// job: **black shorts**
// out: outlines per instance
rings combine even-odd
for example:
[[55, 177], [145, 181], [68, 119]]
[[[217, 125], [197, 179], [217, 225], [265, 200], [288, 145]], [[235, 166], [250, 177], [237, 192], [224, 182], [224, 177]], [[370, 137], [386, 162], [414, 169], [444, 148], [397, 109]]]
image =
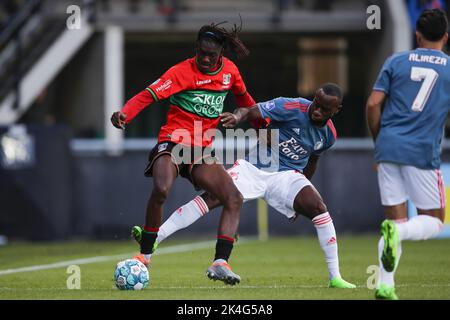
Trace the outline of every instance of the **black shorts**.
[[193, 184], [196, 189], [198, 189], [198, 187], [193, 180], [191, 173], [194, 167], [199, 164], [210, 164], [218, 162], [215, 156], [214, 150], [208, 147], [193, 147], [180, 145], [169, 141], [159, 143], [149, 152], [148, 163], [143, 174], [147, 177], [153, 177], [153, 166], [155, 162], [160, 156], [167, 155], [171, 156], [173, 162], [177, 170], [177, 174], [178, 174], [187, 179]]

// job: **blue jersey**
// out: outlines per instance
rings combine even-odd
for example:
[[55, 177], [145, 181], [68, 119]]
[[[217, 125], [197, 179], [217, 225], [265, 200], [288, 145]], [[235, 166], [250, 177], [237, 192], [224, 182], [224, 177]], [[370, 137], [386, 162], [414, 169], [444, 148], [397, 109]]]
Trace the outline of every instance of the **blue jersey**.
[[386, 92], [387, 98], [381, 118], [381, 124], [380, 131], [375, 143], [375, 157], [378, 162], [390, 162], [414, 166], [423, 169], [436, 169], [440, 167], [440, 157], [441, 145], [447, 114], [450, 109], [450, 57], [440, 51], [420, 48], [410, 51], [396, 54], [387, 59], [374, 86], [373, 90]]
[[[280, 97], [269, 101], [257, 104], [262, 116], [271, 120], [269, 127], [272, 135], [276, 129], [278, 132], [278, 144], [267, 149], [267, 153], [277, 152], [279, 164], [276, 171], [297, 170], [302, 172], [307, 164], [309, 157], [313, 154], [320, 154], [332, 146], [336, 140], [336, 131], [331, 119], [322, 127], [315, 126], [311, 121], [308, 113], [309, 107], [312, 102], [303, 98], [288, 98]], [[258, 161], [255, 166], [262, 169], [266, 166]]]

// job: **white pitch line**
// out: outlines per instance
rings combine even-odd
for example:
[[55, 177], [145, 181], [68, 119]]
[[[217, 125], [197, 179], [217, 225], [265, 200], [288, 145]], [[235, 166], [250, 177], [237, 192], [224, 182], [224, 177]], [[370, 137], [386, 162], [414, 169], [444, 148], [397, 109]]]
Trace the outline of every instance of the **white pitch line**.
[[[12, 269], [0, 270], [0, 275], [6, 275], [10, 274], [52, 269], [67, 267], [71, 265], [80, 265], [94, 263], [117, 260], [118, 261], [123, 259], [130, 258], [134, 253], [128, 253], [124, 254], [105, 256], [100, 256], [64, 261], [43, 265], [37, 265]], [[204, 249], [209, 248], [215, 244], [215, 241], [203, 241], [205, 242], [200, 242], [188, 244], [177, 245], [165, 248], [157, 249], [159, 250], [154, 254], [157, 255], [185, 252]], [[240, 243], [244, 242], [248, 242], [251, 238], [242, 239], [242, 237], [239, 241]]]
[[[215, 291], [220, 290], [255, 289], [324, 289], [329, 288], [325, 285], [300, 285], [247, 285], [225, 286], [226, 285], [218, 286], [151, 286], [151, 290], [213, 290]], [[419, 287], [424, 288], [446, 288], [450, 287], [450, 283], [446, 284], [428, 284], [404, 284], [396, 285], [397, 288], [415, 288]], [[20, 290], [41, 291], [52, 291], [65, 288], [44, 288], [20, 288]], [[17, 288], [5, 287], [0, 287], [0, 290], [5, 290], [14, 291], [18, 290]], [[85, 291], [103, 291], [108, 289], [95, 289], [92, 288], [88, 289], [82, 289]], [[373, 289], [368, 289], [367, 286], [359, 285], [358, 284], [357, 288], [362, 289], [375, 290]]]
[[[227, 290], [240, 289], [317, 289], [328, 288], [327, 285], [278, 285], [241, 285], [239, 284], [235, 286], [219, 286], [215, 287], [207, 286], [200, 286], [196, 287], [192, 286], [151, 286], [152, 289], [170, 290], [201, 289], [209, 290], [213, 289], [216, 290], [223, 289]], [[437, 288], [450, 287], [450, 284], [400, 284], [395, 287], [410, 287], [408, 288], [417, 287], [430, 288], [435, 287]], [[357, 285], [356, 288], [361, 289], [368, 289], [367, 286], [361, 285]]]

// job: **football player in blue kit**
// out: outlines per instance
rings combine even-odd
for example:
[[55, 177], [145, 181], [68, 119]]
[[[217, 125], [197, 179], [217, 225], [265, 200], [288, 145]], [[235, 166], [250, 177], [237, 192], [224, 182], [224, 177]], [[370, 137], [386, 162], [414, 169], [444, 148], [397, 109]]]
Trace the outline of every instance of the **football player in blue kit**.
[[[382, 203], [386, 217], [381, 226], [381, 236], [378, 246], [380, 272], [375, 297], [379, 299], [397, 299], [394, 283], [394, 274], [402, 252], [401, 240], [423, 240], [431, 238], [438, 234], [443, 225], [445, 210], [445, 194], [440, 165], [440, 147], [444, 131], [444, 127], [450, 107], [450, 58], [442, 50], [448, 39], [448, 20], [445, 13], [438, 9], [423, 11], [416, 23], [416, 36], [418, 48], [414, 50], [395, 54], [387, 59], [380, 72], [366, 106], [368, 125], [375, 143], [375, 158], [378, 165], [378, 181]], [[418, 215], [408, 220], [407, 207], [408, 198], [416, 206]]]
[[[233, 113], [224, 113], [221, 120], [225, 128], [232, 128], [242, 121], [260, 121], [270, 119], [269, 129], [271, 134], [278, 132], [278, 145], [258, 145], [268, 153], [276, 154], [276, 165], [271, 164], [269, 171], [257, 156], [254, 162], [249, 158], [237, 160], [231, 168], [227, 170], [245, 201], [261, 198], [265, 199], [267, 203], [289, 219], [294, 219], [300, 214], [312, 220], [317, 232], [320, 245], [324, 253], [329, 273], [328, 286], [334, 288], [356, 288], [353, 284], [346, 281], [340, 276], [337, 239], [332, 219], [321, 196], [310, 181], [315, 171], [319, 156], [336, 142], [337, 134], [331, 119], [342, 109], [342, 92], [337, 85], [329, 83], [322, 86], [317, 90], [313, 101], [302, 98], [286, 98], [282, 97], [258, 104], [250, 108], [239, 108]], [[158, 243], [177, 231], [188, 226], [214, 208], [220, 206], [220, 202], [205, 193], [176, 210], [160, 228], [157, 239]], [[226, 267], [228, 261], [222, 261], [220, 265], [208, 267], [207, 274], [211, 279], [227, 282], [219, 267]], [[133, 227], [133, 234], [139, 242], [141, 231], [141, 227]]]

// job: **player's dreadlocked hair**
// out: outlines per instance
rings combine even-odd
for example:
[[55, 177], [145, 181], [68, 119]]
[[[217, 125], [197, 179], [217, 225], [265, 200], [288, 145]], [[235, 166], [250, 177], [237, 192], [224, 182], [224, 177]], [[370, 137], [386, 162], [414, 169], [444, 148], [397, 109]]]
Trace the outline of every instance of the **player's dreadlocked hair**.
[[238, 35], [242, 29], [242, 20], [239, 28], [235, 23], [231, 31], [229, 31], [222, 27], [218, 27], [227, 21], [216, 24], [212, 23], [209, 25], [205, 25], [201, 27], [198, 33], [197, 40], [198, 41], [202, 39], [211, 39], [218, 43], [224, 47], [229, 49], [236, 54], [238, 58], [242, 58], [248, 56], [250, 52], [242, 42]]

